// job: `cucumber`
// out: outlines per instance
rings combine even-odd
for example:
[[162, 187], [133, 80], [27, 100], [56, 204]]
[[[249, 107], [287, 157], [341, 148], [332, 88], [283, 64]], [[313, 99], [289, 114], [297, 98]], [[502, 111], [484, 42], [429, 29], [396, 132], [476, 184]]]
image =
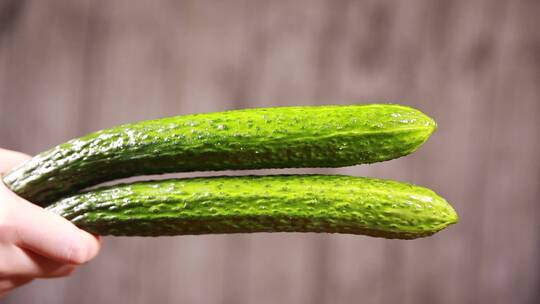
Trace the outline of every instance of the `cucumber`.
[[55, 200], [101, 182], [130, 176], [171, 172], [242, 169], [307, 167], [338, 167], [389, 160], [409, 154], [419, 148], [436, 128], [435, 122], [420, 111], [399, 105], [375, 105], [283, 107], [248, 109], [173, 117], [128, 124], [97, 132], [62, 144], [36, 156], [7, 174], [3, 179], [6, 185], [20, 196], [39, 205], [45, 206]]
[[178, 179], [123, 184], [101, 188], [61, 199], [47, 209], [68, 219], [81, 228], [98, 235], [139, 236], [265, 232], [317, 232], [359, 234], [388, 238], [410, 239], [428, 236], [458, 221], [457, 213], [445, 200], [429, 189], [405, 183], [369, 178], [334, 175], [276, 175], [272, 176], [226, 176]]

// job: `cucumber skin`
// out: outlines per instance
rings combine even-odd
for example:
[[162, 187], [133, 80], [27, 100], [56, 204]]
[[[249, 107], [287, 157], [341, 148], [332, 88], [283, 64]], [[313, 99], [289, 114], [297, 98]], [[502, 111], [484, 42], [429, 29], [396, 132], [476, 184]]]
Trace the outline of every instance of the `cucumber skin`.
[[114, 179], [138, 175], [157, 174], [176, 172], [236, 169], [320, 167], [338, 167], [389, 160], [409, 154], [419, 148], [436, 128], [435, 122], [420, 111], [399, 105], [374, 105], [284, 107], [250, 109], [172, 117], [123, 125], [84, 136], [60, 145], [38, 155], [4, 176], [4, 183], [20, 196], [41, 206], [90, 186]]
[[116, 185], [102, 188], [65, 198], [46, 208], [68, 219], [81, 228], [98, 235], [140, 236], [264, 232], [318, 232], [360, 234], [388, 238], [410, 239], [428, 236], [458, 221], [457, 213], [445, 200], [429, 189], [405, 183], [369, 178], [334, 175], [276, 175], [272, 176], [227, 176], [179, 179]]

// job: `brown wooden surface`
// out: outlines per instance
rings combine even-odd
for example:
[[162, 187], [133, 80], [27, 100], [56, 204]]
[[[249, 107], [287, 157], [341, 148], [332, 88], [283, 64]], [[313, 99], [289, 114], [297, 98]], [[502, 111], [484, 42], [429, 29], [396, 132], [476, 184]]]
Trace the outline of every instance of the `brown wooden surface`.
[[130, 0], [40, 1], [0, 0], [0, 146], [33, 154], [88, 132], [126, 122], [180, 114], [259, 106], [396, 102], [420, 108], [438, 121], [440, 128], [423, 148], [413, 155], [387, 163], [330, 170], [296, 170], [292, 172], [335, 172], [397, 179], [429, 186], [451, 201], [461, 216], [461, 223], [430, 238], [411, 241], [394, 241], [347, 235], [275, 234], [151, 238], [106, 238], [102, 255], [67, 279], [37, 281], [13, 293], [5, 303], [419, 303], [540, 303], [540, 120], [540, 6], [538, 1], [440, 1], [238, 0], [216, 1], [136, 1]]

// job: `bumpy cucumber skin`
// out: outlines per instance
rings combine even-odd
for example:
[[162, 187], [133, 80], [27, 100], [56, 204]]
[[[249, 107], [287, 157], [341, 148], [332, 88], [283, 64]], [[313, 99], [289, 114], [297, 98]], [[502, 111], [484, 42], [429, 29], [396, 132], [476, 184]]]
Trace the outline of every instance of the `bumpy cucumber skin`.
[[405, 106], [375, 104], [371, 105], [285, 107], [250, 109], [173, 117], [128, 124], [104, 130], [67, 142], [38, 155], [6, 175], [4, 181], [14, 192], [26, 199], [43, 206], [59, 198], [90, 186], [114, 179], [138, 175], [208, 170], [311, 167], [338, 167], [389, 160], [409, 154], [419, 148], [436, 128], [435, 121], [419, 111]]
[[116, 185], [95, 190], [65, 198], [46, 208], [68, 219], [83, 229], [99, 235], [137, 236], [264, 232], [316, 232], [360, 234], [388, 238], [411, 239], [430, 235], [458, 221], [457, 213], [445, 200], [429, 189], [405, 183], [369, 178], [334, 175], [277, 175], [273, 176], [231, 176], [179, 179]]

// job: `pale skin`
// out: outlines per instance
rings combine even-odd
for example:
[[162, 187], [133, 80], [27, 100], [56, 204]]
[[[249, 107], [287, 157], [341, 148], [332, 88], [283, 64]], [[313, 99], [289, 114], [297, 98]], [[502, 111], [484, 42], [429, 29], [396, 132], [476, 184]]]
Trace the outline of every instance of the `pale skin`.
[[[100, 239], [78, 228], [67, 220], [23, 199], [14, 193], [0, 180], [0, 298], [4, 297], [12, 290], [37, 278], [53, 278], [69, 276], [80, 265], [87, 263], [96, 256], [100, 248]], [[0, 175], [28, 159], [28, 155], [0, 148]]]

